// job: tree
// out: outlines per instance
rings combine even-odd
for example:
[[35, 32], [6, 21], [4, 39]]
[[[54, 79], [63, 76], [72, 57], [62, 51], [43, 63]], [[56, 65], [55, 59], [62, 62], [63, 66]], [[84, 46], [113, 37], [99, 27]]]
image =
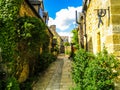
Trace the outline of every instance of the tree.
[[70, 46], [69, 42], [64, 42], [64, 46]]
[[78, 33], [77, 29], [73, 29], [72, 32], [73, 33], [72, 42], [77, 50], [79, 48], [78, 37]]

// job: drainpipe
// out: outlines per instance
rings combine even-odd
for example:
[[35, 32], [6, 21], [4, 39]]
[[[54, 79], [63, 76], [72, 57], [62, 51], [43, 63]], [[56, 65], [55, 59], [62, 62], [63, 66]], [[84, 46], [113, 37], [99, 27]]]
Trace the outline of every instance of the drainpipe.
[[[84, 36], [83, 32], [83, 28], [82, 24], [83, 26], [82, 22], [78, 22], [77, 17], [77, 10], [76, 13], [76, 23], [79, 24], [80, 32], [80, 44], [81, 48], [85, 49], [84, 48]], [[80, 14], [83, 15], [79, 18], [83, 18], [82, 21], [84, 19], [83, 14], [84, 13]]]
[[88, 42], [87, 38], [86, 27], [86, 11], [83, 11], [83, 15], [84, 23], [84, 33], [86, 34], [84, 34], [86, 42], [86, 51], [88, 51], [88, 45], [87, 40]]
[[78, 25], [79, 26], [78, 31], [79, 32], [78, 35], [78, 37], [79, 47], [81, 47], [81, 36], [80, 37], [79, 35], [81, 35], [80, 29], [79, 30], [81, 23], [78, 22], [78, 17], [77, 19], [78, 14], [77, 16], [77, 11], [75, 11], [75, 16], [76, 22]]
[[80, 25], [82, 23], [78, 22], [77, 18], [78, 20], [77, 15], [77, 11], [75, 11], [76, 21], [76, 23]]
[[82, 36], [81, 31], [81, 23], [79, 22], [78, 21], [77, 15], [78, 17], [77, 12], [76, 10], [75, 13], [76, 19], [75, 17], [76, 21], [76, 22], [79, 26], [79, 30], [78, 28], [80, 36], [78, 36], [80, 40], [79, 41], [79, 45], [82, 49], [81, 40], [81, 34]]

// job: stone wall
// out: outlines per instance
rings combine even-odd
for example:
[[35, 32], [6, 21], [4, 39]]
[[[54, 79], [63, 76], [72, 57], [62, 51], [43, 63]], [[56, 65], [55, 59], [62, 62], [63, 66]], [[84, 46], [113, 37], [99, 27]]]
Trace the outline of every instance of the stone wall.
[[[113, 53], [118, 56], [120, 55], [119, 53], [120, 53], [120, 24], [120, 0], [91, 0], [91, 1], [87, 8], [86, 13], [86, 29], [87, 39], [88, 47], [88, 51], [93, 51], [91, 52], [95, 53], [99, 52], [104, 49], [102, 48], [105, 46], [107, 49], [109, 53]], [[97, 9], [107, 9], [106, 11], [106, 15], [103, 17], [101, 19], [103, 23], [103, 26], [102, 23], [100, 23], [100, 27], [98, 27], [99, 19], [97, 13]]]
[[47, 34], [50, 38], [49, 39], [49, 43], [48, 47], [49, 51], [48, 49], [49, 53], [51, 53], [52, 46], [53, 36], [52, 31], [51, 33], [49, 28], [46, 28], [46, 32]]
[[52, 25], [51, 24], [50, 29], [54, 36], [52, 37], [57, 40], [58, 53], [59, 51], [60, 53], [60, 49], [62, 44], [62, 40], [58, 33], [56, 31], [56, 25]]
[[[36, 10], [37, 6], [36, 7], [33, 7], [31, 8], [30, 3], [28, 4], [28, 1], [27, 0], [24, 0], [24, 2], [21, 4], [21, 7], [19, 12], [20, 16], [31, 16], [31, 17], [35, 17], [38, 18], [43, 21], [43, 23], [44, 23], [43, 19], [37, 16], [36, 13], [38, 13], [39, 16], [39, 14], [38, 11]], [[51, 52], [51, 48], [52, 48], [52, 38], [53, 38], [53, 34], [50, 32], [49, 28], [46, 28], [46, 32], [49, 37], [49, 39], [50, 41], [49, 42], [48, 48], [50, 53]], [[40, 48], [40, 54], [42, 52], [42, 47]], [[33, 10], [32, 8], [36, 8]], [[35, 12], [37, 12], [35, 13]], [[26, 1], [27, 1], [27, 2]], [[35, 10], [35, 11], [34, 10]]]
[[21, 5], [20, 12], [20, 16], [26, 16], [24, 15], [28, 16], [37, 17], [33, 11], [30, 7], [26, 2], [25, 0]]
[[[24, 47], [24, 45], [21, 43], [20, 42], [19, 45], [21, 44], [22, 48], [23, 46], [24, 48], [25, 49], [21, 51], [21, 56], [23, 57], [19, 57], [17, 60], [17, 71], [16, 75], [18, 79], [19, 82], [21, 83], [27, 80], [28, 78], [29, 77], [33, 75], [35, 71], [36, 58], [34, 56], [33, 57], [31, 53], [27, 52], [27, 50], [25, 50], [29, 47]], [[20, 11], [19, 12], [20, 16], [27, 16], [39, 18], [41, 20], [43, 19], [41, 18], [36, 14], [37, 12], [35, 13], [34, 9], [27, 0], [24, 0], [24, 1], [21, 5]], [[47, 48], [49, 52], [51, 52], [52, 44], [52, 37], [53, 39], [52, 33], [48, 30], [50, 29], [46, 28], [46, 34], [49, 36], [45, 39], [47, 39], [51, 40], [47, 43], [49, 43], [46, 48]], [[40, 48], [40, 55], [43, 51], [43, 45], [41, 45]], [[38, 51], [39, 53], [39, 50]]]
[[111, 2], [111, 25], [112, 31], [111, 29], [113, 40], [113, 45], [112, 43], [113, 49], [113, 53], [120, 58], [120, 0], [110, 0]]
[[[107, 0], [91, 0], [91, 1], [86, 12], [86, 31], [88, 43], [88, 51], [92, 51], [92, 52], [96, 53], [102, 50], [104, 45], [105, 45], [105, 43], [104, 39], [105, 39], [107, 35], [106, 35], [107, 33], [106, 32], [108, 28], [108, 10], [105, 16], [103, 18], [102, 16], [103, 26], [101, 23], [99, 29], [98, 26], [99, 21], [97, 13], [97, 9], [102, 9], [100, 8], [108, 9], [109, 3]], [[109, 47], [108, 45], [107, 48]]]

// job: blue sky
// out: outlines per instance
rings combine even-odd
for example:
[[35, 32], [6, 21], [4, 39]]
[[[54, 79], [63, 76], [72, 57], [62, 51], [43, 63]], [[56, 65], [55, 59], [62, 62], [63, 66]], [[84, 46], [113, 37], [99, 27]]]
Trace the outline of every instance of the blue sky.
[[48, 24], [49, 26], [55, 24], [56, 26], [57, 31], [59, 35], [64, 36], [69, 35], [72, 29], [76, 26], [75, 19], [75, 11], [78, 10], [76, 11], [81, 12], [82, 6], [81, 8], [82, 4], [82, 0], [43, 0], [44, 5], [44, 9], [47, 11], [48, 11], [49, 16], [49, 20]]

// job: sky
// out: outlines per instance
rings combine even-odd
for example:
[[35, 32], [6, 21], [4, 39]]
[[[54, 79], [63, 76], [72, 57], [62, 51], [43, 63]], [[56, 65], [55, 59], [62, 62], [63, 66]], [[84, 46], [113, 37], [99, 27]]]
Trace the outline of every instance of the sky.
[[77, 25], [75, 22], [75, 11], [78, 10], [76, 11], [81, 12], [82, 8], [82, 0], [43, 0], [44, 6], [45, 11], [48, 11], [49, 17], [48, 26], [52, 25], [56, 25], [56, 30], [60, 36], [69, 36], [72, 29], [73, 30]]

